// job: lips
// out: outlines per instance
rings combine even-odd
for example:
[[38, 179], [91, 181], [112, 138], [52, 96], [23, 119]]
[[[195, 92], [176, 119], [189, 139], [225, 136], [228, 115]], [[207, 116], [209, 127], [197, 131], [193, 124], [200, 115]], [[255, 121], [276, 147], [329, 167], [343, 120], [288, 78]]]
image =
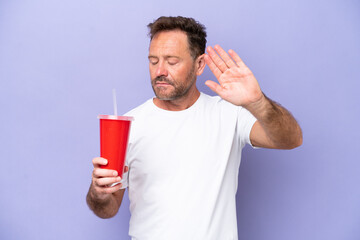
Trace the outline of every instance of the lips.
[[153, 87], [154, 86], [159, 87], [163, 87], [174, 86], [174, 84], [173, 84], [167, 79], [155, 79]]
[[169, 86], [172, 85], [166, 82], [156, 82], [155, 84], [158, 86]]
[[172, 82], [164, 76], [159, 76], [154, 79], [152, 81], [153, 86], [160, 86], [158, 87], [165, 86], [163, 87], [168, 86], [172, 85], [173, 86]]

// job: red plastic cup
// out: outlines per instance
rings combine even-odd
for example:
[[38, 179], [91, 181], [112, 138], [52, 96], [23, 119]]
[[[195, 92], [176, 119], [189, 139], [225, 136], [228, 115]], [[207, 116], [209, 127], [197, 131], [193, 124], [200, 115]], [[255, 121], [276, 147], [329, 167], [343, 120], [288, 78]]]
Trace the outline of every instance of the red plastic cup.
[[98, 117], [100, 120], [100, 156], [108, 160], [108, 165], [101, 165], [101, 168], [115, 170], [118, 172], [118, 176], [122, 178], [124, 170], [125, 164], [125, 159], [127, 150], [129, 134], [131, 125], [131, 121], [134, 121], [133, 117], [122, 116], [106, 115], [99, 115]]

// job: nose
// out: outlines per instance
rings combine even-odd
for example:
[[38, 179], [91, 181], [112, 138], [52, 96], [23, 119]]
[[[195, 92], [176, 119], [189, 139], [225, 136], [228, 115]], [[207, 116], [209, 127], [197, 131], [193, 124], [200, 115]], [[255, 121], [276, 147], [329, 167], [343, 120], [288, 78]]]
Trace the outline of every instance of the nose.
[[168, 72], [166, 67], [164, 63], [165, 62], [161, 62], [161, 60], [158, 64], [157, 68], [156, 69], [156, 77], [164, 76], [166, 77], [168, 76]]

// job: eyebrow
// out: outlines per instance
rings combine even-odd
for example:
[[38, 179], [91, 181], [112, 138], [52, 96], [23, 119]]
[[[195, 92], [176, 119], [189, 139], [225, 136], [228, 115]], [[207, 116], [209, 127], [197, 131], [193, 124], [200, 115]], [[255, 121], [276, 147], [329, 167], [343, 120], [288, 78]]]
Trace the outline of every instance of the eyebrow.
[[[180, 59], [180, 57], [171, 55], [167, 55], [166, 57], [165, 55], [165, 59], [171, 58], [175, 58]], [[159, 57], [151, 55], [148, 56], [149, 60], [151, 58], [159, 58]]]

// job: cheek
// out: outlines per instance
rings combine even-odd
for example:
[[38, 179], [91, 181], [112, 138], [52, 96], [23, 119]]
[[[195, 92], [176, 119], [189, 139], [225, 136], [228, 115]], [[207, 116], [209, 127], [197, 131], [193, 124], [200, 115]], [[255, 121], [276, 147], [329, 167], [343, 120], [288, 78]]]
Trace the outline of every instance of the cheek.
[[156, 70], [153, 66], [149, 66], [149, 72], [151, 79], [154, 79], [156, 76]]
[[176, 69], [172, 68], [169, 68], [168, 71], [168, 78], [173, 79], [178, 79], [179, 76], [178, 75]]
[[184, 81], [186, 78], [188, 74], [190, 68], [184, 66], [182, 67], [177, 69], [173, 71], [173, 75], [177, 77], [175, 78], [178, 79], [180, 81]]

